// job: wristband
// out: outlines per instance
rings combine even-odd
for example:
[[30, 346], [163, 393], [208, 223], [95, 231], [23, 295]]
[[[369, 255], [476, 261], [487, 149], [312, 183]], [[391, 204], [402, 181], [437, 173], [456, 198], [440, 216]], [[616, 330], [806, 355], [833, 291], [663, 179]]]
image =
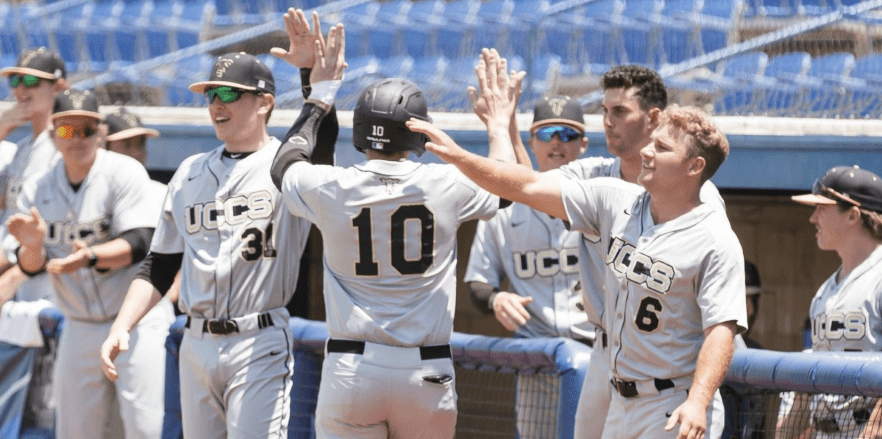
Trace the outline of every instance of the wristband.
[[92, 250], [90, 247], [86, 247], [86, 249], [88, 253], [88, 258], [87, 267], [91, 268], [96, 266], [98, 262], [98, 260], [97, 256]]
[[495, 300], [499, 294], [499, 292], [494, 292], [489, 298], [488, 303], [489, 309], [495, 311], [494, 306]]
[[312, 89], [310, 94], [310, 98], [320, 101], [329, 107], [333, 106], [336, 95], [342, 84], [342, 80], [329, 80], [325, 81], [321, 81], [312, 85]]

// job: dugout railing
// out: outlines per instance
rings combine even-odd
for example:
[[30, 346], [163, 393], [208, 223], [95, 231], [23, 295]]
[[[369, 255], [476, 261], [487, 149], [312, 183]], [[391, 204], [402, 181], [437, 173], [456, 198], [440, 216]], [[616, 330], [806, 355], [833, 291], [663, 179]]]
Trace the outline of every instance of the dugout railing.
[[[725, 438], [739, 438], [816, 437], [804, 434], [805, 427], [815, 425], [811, 404], [807, 404], [801, 412], [795, 412], [787, 402], [794, 393], [798, 398], [808, 394], [808, 401], [829, 395], [840, 396], [846, 399], [882, 397], [882, 355], [875, 353], [796, 353], [746, 349], [736, 351], [722, 388], [727, 408]], [[573, 418], [591, 351], [589, 347], [567, 339], [513, 339], [454, 333], [451, 343], [456, 363], [459, 413], [456, 438], [516, 438], [515, 388], [518, 375], [545, 374], [559, 379], [561, 391], [552, 398], [537, 398], [535, 404], [557, 406], [544, 422], [553, 423], [560, 438], [572, 438]], [[291, 318], [291, 328], [294, 338], [295, 367], [292, 392], [289, 438], [314, 438], [313, 422], [327, 329], [325, 323]], [[184, 318], [179, 318], [172, 326], [166, 344], [168, 352], [166, 368], [166, 415], [163, 438], [182, 438], [178, 368], [178, 350], [183, 334]], [[872, 399], [859, 412], [838, 413], [837, 422], [856, 420], [866, 437], [882, 437], [882, 422], [879, 418], [878, 399]], [[28, 389], [20, 383], [23, 372], [18, 376], [0, 375], [0, 389], [5, 389], [0, 402], [0, 413], [10, 414], [10, 410], [21, 410], [23, 395]], [[57, 339], [63, 328], [61, 316], [55, 309], [40, 314], [40, 325], [47, 340]], [[51, 431], [45, 429], [29, 430], [23, 437], [52, 438]], [[7, 358], [22, 357], [14, 351], [27, 349], [4, 345]], [[858, 438], [859, 431], [849, 435], [837, 433], [817, 437]], [[45, 353], [34, 349], [26, 361]], [[13, 413], [5, 421], [17, 422], [21, 417]], [[782, 435], [782, 429], [793, 430], [794, 436]], [[9, 431], [10, 425], [1, 425], [0, 431]], [[791, 424], [779, 425], [785, 418], [784, 413]], [[829, 418], [822, 427], [831, 429]]]

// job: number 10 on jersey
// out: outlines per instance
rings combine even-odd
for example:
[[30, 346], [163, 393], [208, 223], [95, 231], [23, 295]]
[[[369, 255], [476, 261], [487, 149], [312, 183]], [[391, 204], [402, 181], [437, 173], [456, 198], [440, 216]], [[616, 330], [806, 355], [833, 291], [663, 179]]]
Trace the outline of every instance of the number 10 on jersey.
[[[376, 239], [389, 239], [390, 263], [401, 275], [411, 275], [425, 273], [433, 262], [434, 245], [434, 217], [431, 211], [424, 205], [405, 205], [397, 208], [387, 221], [390, 221], [390, 238], [380, 236]], [[372, 209], [368, 207], [363, 207], [357, 216], [352, 218], [352, 226], [358, 230], [358, 260], [355, 264], [355, 274], [361, 276], [379, 276], [379, 264], [376, 260], [373, 245], [374, 233], [372, 225]], [[405, 250], [407, 246], [405, 229], [407, 221], [418, 221], [420, 230], [420, 258], [411, 260], [406, 259]], [[377, 221], [385, 220], [378, 217]]]

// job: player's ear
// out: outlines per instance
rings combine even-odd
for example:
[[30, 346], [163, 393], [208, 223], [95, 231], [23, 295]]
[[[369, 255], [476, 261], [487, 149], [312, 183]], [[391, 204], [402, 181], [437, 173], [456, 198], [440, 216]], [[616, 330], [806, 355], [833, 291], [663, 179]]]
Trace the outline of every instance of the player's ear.
[[647, 111], [647, 115], [649, 119], [649, 124], [651, 129], [654, 130], [659, 127], [660, 114], [662, 110], [657, 107], [653, 107]]
[[698, 175], [700, 176], [703, 172], [706, 166], [706, 160], [702, 157], [697, 155], [690, 159], [689, 172], [690, 175]]
[[53, 90], [57, 93], [59, 93], [69, 89], [69, 85], [65, 78], [58, 78], [53, 85]]
[[579, 156], [580, 156], [585, 153], [586, 150], [589, 145], [589, 141], [587, 137], [582, 137], [581, 139], [581, 143]]
[[262, 93], [258, 95], [259, 106], [258, 111], [259, 113], [264, 115], [268, 114], [273, 110], [274, 106], [274, 95], [267, 93]]

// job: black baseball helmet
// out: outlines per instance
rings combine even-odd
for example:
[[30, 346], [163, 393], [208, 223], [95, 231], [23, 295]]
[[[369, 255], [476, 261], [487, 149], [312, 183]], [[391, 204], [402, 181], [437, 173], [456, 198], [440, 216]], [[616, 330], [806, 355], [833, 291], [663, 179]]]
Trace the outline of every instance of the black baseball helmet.
[[432, 121], [427, 112], [427, 101], [424, 93], [418, 86], [408, 80], [397, 78], [391, 78], [378, 81], [370, 85], [362, 92], [353, 114], [353, 144], [361, 153], [368, 149], [383, 151], [413, 151], [419, 156], [425, 151], [425, 144], [428, 140], [427, 136], [408, 130], [405, 122], [411, 118]]

